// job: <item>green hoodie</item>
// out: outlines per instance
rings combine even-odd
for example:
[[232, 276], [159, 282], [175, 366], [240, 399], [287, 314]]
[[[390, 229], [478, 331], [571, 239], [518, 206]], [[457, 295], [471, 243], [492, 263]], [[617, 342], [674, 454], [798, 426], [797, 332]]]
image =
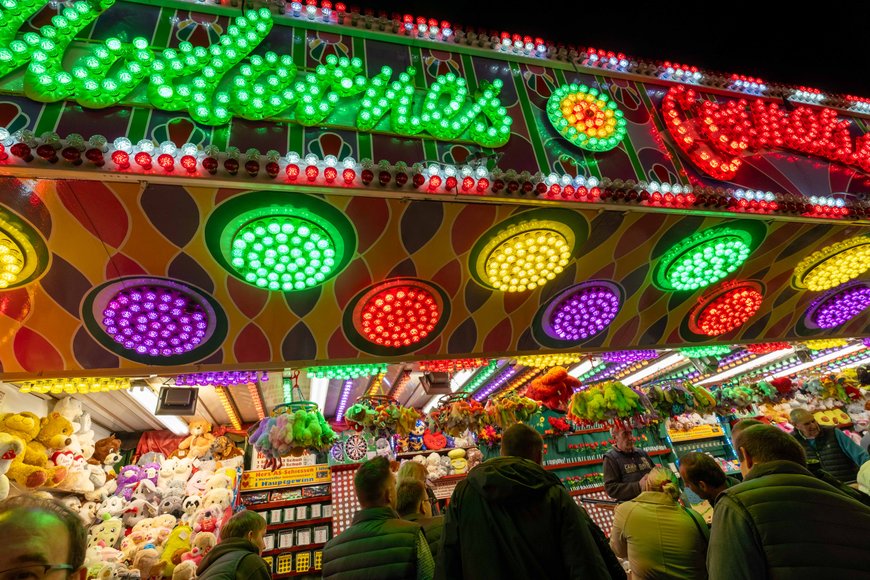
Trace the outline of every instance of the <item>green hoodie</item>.
[[258, 547], [245, 538], [229, 538], [220, 542], [202, 560], [197, 570], [197, 580], [271, 580], [271, 573], [264, 560], [260, 557]]
[[456, 486], [445, 514], [443, 531], [436, 569], [436, 578], [455, 580], [464, 578], [476, 580], [513, 578], [520, 579], [596, 580], [625, 577], [601, 532], [592, 522], [584, 510], [577, 506], [557, 477], [534, 462], [517, 457], [499, 457], [487, 461], [476, 467]]

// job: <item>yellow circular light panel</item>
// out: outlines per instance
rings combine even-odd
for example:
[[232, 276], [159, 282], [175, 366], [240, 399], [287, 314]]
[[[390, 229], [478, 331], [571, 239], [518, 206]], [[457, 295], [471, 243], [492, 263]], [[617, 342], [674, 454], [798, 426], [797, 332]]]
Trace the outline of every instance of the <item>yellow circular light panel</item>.
[[518, 365], [535, 368], [550, 368], [556, 366], [567, 366], [581, 361], [582, 355], [578, 353], [553, 353], [551, 354], [530, 355], [518, 356], [515, 360]]
[[129, 389], [132, 381], [128, 378], [70, 378], [68, 379], [43, 379], [21, 383], [19, 388], [22, 393], [83, 394]]
[[833, 288], [857, 278], [870, 270], [870, 236], [859, 236], [831, 245], [804, 258], [795, 269], [795, 285], [800, 288], [804, 288], [814, 291], [823, 291]]
[[0, 228], [0, 289], [4, 289], [15, 284], [20, 278], [20, 276], [25, 266], [25, 252], [13, 238]]
[[542, 286], [564, 270], [570, 260], [574, 236], [565, 231], [567, 227], [557, 222], [545, 220], [534, 220], [512, 226], [496, 235], [484, 248], [484, 280], [493, 287], [504, 292], [522, 292]]

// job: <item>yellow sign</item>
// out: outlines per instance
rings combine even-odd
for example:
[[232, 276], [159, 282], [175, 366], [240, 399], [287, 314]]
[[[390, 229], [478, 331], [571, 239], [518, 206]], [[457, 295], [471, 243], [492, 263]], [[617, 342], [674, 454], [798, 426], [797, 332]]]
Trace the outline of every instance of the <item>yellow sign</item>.
[[303, 466], [278, 469], [273, 471], [267, 470], [247, 471], [242, 474], [241, 491], [250, 491], [307, 485], [329, 483], [331, 479], [329, 467], [325, 464], [321, 465]]

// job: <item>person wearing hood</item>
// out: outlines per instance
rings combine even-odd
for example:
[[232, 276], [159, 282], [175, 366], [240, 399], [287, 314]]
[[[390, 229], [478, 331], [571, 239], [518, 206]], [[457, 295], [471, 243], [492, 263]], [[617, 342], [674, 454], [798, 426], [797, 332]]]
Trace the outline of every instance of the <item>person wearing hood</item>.
[[265, 549], [264, 536], [266, 529], [266, 521], [260, 514], [247, 510], [242, 510], [231, 517], [221, 529], [220, 541], [203, 559], [197, 569], [197, 580], [271, 580], [271, 571], [259, 554]]
[[516, 424], [504, 431], [500, 456], [484, 462], [470, 471], [466, 479], [457, 484], [445, 513], [443, 530], [436, 566], [436, 579], [540, 579], [545, 578], [594, 580], [627, 577], [610, 549], [602, 532], [573, 500], [557, 476], [542, 468], [543, 440], [536, 430], [523, 424]]

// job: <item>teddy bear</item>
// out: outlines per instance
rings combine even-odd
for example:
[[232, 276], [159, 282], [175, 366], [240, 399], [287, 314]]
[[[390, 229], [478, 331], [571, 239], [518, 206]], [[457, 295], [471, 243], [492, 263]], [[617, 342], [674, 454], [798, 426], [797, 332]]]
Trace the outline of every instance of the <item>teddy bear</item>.
[[121, 459], [120, 451], [121, 441], [112, 434], [108, 437], [99, 440], [94, 444], [95, 450], [88, 462], [93, 465], [101, 466], [107, 474], [107, 479], [114, 479], [116, 475], [114, 467]]
[[215, 438], [211, 446], [211, 451], [213, 459], [216, 461], [222, 462], [227, 461], [236, 457], [242, 457], [244, 454], [229, 437], [223, 435]]
[[468, 471], [483, 462], [483, 454], [478, 448], [474, 447], [467, 450], [466, 454], [467, 465]]
[[427, 478], [431, 481], [447, 475], [447, 471], [441, 461], [441, 457], [436, 453], [432, 453], [427, 456], [427, 471], [428, 473]]
[[55, 465], [61, 465], [67, 468], [67, 474], [63, 481], [56, 487], [61, 490], [83, 493], [94, 492], [94, 484], [91, 480], [91, 474], [86, 460], [82, 455], [69, 449], [56, 451], [51, 456], [50, 461]]
[[192, 542], [190, 550], [181, 556], [182, 561], [192, 561], [198, 566], [205, 555], [209, 553], [217, 543], [217, 539], [213, 532], [201, 532], [196, 535]]
[[25, 444], [21, 439], [5, 432], [0, 432], [0, 502], [8, 496], [10, 487], [9, 480], [6, 474], [15, 459], [24, 454], [25, 450]]
[[172, 576], [172, 580], [192, 580], [196, 578], [197, 565], [192, 561], [184, 561], [175, 567]]
[[171, 514], [161, 514], [152, 518], [151, 529], [156, 532], [156, 545], [162, 546], [167, 539], [178, 522], [177, 518]]
[[202, 508], [208, 508], [214, 506], [222, 510], [224, 510], [232, 504], [233, 493], [230, 490], [221, 488], [216, 488], [207, 492], [203, 498]]
[[223, 510], [218, 506], [212, 506], [210, 507], [200, 509], [193, 518], [193, 529], [197, 534], [201, 532], [209, 532], [216, 533], [221, 515]]
[[202, 504], [202, 496], [196, 494], [186, 496], [182, 503], [182, 508], [184, 515], [182, 516], [182, 520], [191, 523], [195, 515], [199, 510]]
[[205, 470], [199, 470], [188, 480], [186, 487], [186, 492], [190, 495], [194, 494], [203, 495], [205, 492], [209, 479], [214, 475], [213, 472]]
[[210, 432], [212, 428], [210, 423], [201, 419], [195, 419], [189, 423], [190, 435], [179, 444], [177, 452], [179, 457], [187, 457], [198, 458], [204, 456], [211, 446], [215, 438]]
[[181, 561], [181, 556], [190, 550], [191, 542], [192, 529], [189, 525], [180, 524], [173, 529], [164, 543], [162, 553], [160, 559], [164, 564], [164, 575], [171, 575], [176, 567]]
[[214, 489], [232, 489], [233, 485], [232, 479], [224, 472], [218, 472], [211, 476], [206, 484], [204, 491], [207, 493]]
[[21, 440], [25, 446], [25, 451], [14, 458], [6, 473], [9, 479], [26, 488], [34, 488], [43, 486], [52, 487], [64, 480], [67, 468], [50, 465], [45, 443], [58, 444], [62, 447], [68, 443], [62, 433], [66, 428], [70, 433], [72, 428], [69, 422], [60, 415], [55, 413], [49, 426], [47, 419], [41, 419], [30, 411], [21, 413], [7, 413], [0, 416], [0, 432], [9, 434]]
[[120, 470], [116, 479], [117, 487], [115, 494], [124, 498], [125, 500], [130, 501], [134, 491], [143, 477], [142, 469], [135, 465], [126, 465]]
[[163, 577], [163, 565], [160, 561], [160, 552], [149, 544], [145, 547], [140, 548], [136, 553], [133, 559], [132, 566], [133, 570], [138, 570], [142, 579], [158, 579]]

